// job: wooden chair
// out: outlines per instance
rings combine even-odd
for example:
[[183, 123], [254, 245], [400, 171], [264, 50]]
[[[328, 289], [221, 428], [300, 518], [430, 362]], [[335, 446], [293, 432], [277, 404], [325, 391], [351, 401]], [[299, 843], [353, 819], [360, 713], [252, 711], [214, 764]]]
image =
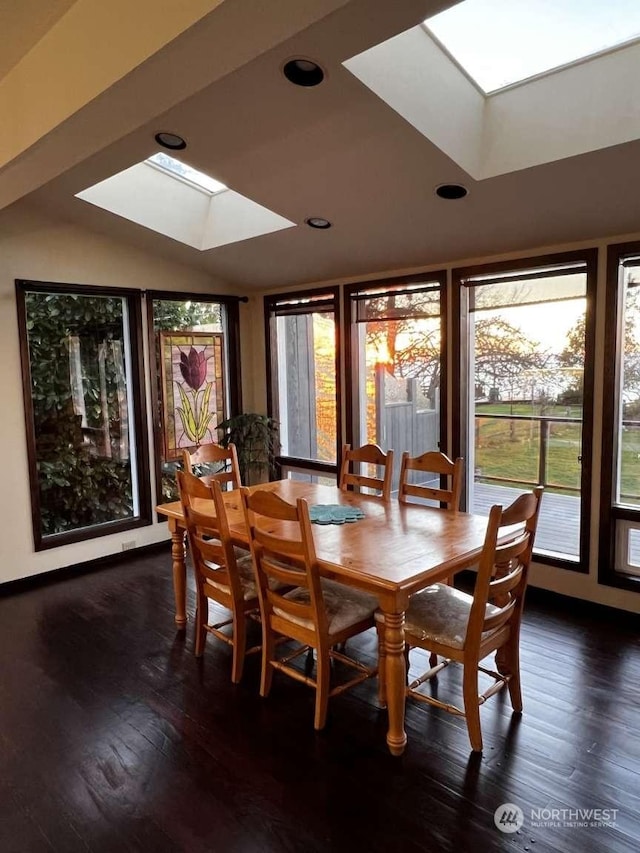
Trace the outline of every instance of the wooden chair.
[[[220, 482], [214, 480], [208, 485], [188, 472], [178, 471], [177, 479], [196, 582], [197, 601], [195, 635], [195, 656], [203, 655], [207, 632], [233, 647], [232, 682], [238, 683], [242, 676], [245, 654], [259, 650], [259, 646], [246, 651], [246, 620], [252, 613], [258, 618], [259, 610], [258, 592], [251, 554], [232, 546]], [[231, 618], [215, 624], [209, 623], [209, 598], [231, 611]], [[231, 637], [220, 629], [232, 624]]]
[[[390, 450], [385, 453], [378, 445], [368, 444], [356, 449], [351, 449], [349, 444], [343, 445], [339, 478], [339, 489], [346, 491], [349, 486], [372, 488], [380, 492], [382, 499], [386, 501], [390, 501], [393, 470], [393, 463], [394, 451]], [[360, 463], [379, 466], [384, 468], [384, 475], [382, 479], [363, 475], [352, 472], [351, 465]]]
[[235, 445], [230, 443], [226, 449], [214, 443], [199, 446], [194, 452], [183, 450], [183, 472], [194, 473], [194, 465], [217, 465], [219, 470], [206, 475], [206, 482], [217, 481], [226, 488], [240, 488], [241, 484], [240, 470]]
[[[376, 674], [377, 670], [368, 668], [332, 648], [373, 626], [377, 601], [375, 597], [334, 582], [320, 578], [307, 502], [300, 498], [294, 506], [271, 492], [260, 490], [251, 493], [243, 487], [242, 497], [258, 582], [263, 634], [260, 696], [268, 696], [271, 687], [273, 671], [277, 669], [314, 688], [316, 692], [314, 726], [319, 731], [325, 724], [329, 698]], [[348, 682], [330, 689], [331, 659], [336, 659], [358, 670], [358, 674]], [[315, 648], [317, 660], [315, 680], [289, 664], [293, 659]], [[275, 658], [276, 635], [293, 639], [302, 645], [284, 657]], [[287, 592], [275, 588], [276, 583], [295, 587]]]
[[[463, 459], [459, 457], [454, 461], [444, 454], [438, 451], [431, 451], [412, 458], [406, 450], [402, 455], [399, 482], [399, 492], [398, 497], [401, 503], [410, 503], [410, 498], [419, 498], [438, 502], [445, 505], [446, 509], [457, 512], [459, 508], [464, 469]], [[423, 485], [415, 485], [408, 482], [410, 471], [419, 471], [447, 477], [449, 488], [434, 488]]]
[[[407, 686], [407, 695], [466, 718], [469, 736], [473, 751], [482, 752], [482, 741], [479, 708], [491, 696], [507, 684], [513, 709], [517, 714], [522, 711], [519, 659], [519, 634], [528, 574], [543, 488], [538, 486], [534, 491], [520, 496], [506, 510], [497, 504], [491, 510], [473, 595], [469, 595], [444, 584], [436, 584], [413, 596], [405, 616], [405, 640], [408, 652], [411, 648], [422, 648], [446, 658]], [[452, 661], [457, 661], [463, 665], [463, 698], [464, 710], [418, 691], [419, 686], [433, 678]], [[385, 703], [384, 667], [383, 616], [376, 614], [380, 644], [380, 700]], [[483, 694], [478, 695], [478, 670], [489, 676], [495, 681]], [[519, 530], [503, 544], [498, 544], [501, 528], [519, 524]], [[495, 651], [497, 672], [480, 666], [480, 661]]]
[[[460, 456], [454, 461], [440, 451], [429, 451], [417, 457], [411, 457], [407, 451], [402, 454], [399, 482], [398, 500], [403, 503], [411, 503], [410, 498], [416, 498], [438, 502], [445, 505], [446, 510], [458, 512], [459, 510], [464, 470], [464, 461]], [[410, 471], [419, 471], [448, 477], [449, 489], [435, 488], [422, 485], [415, 485], [408, 482]], [[436, 667], [438, 660], [437, 655], [433, 652], [430, 657], [430, 667]], [[449, 585], [453, 585], [453, 576], [446, 581]]]

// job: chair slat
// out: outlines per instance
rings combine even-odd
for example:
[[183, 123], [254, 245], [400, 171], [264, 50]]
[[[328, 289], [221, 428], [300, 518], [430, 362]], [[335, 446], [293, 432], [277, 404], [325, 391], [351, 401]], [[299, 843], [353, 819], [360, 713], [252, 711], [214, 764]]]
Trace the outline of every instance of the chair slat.
[[[344, 444], [342, 450], [340, 471], [338, 480], [339, 488], [345, 492], [350, 486], [358, 488], [364, 487], [373, 489], [380, 492], [380, 497], [386, 501], [390, 501], [393, 470], [394, 451], [390, 450], [385, 453], [378, 445], [368, 444], [356, 449], [352, 449], [349, 444]], [[375, 465], [383, 468], [384, 474], [382, 478], [363, 475], [351, 470], [351, 464], [364, 464]]]
[[[406, 503], [408, 497], [415, 497], [427, 500], [435, 500], [445, 505], [447, 509], [458, 512], [459, 508], [464, 468], [464, 461], [460, 457], [453, 461], [445, 454], [439, 451], [430, 451], [416, 457], [411, 457], [406, 450], [402, 456], [399, 483], [399, 501]], [[449, 488], [437, 488], [408, 482], [409, 473], [413, 471], [435, 474], [441, 477], [447, 477], [449, 481]]]
[[208, 481], [216, 481], [221, 484], [230, 484], [232, 488], [241, 488], [241, 481], [239, 463], [235, 446], [231, 443], [225, 448], [214, 442], [200, 446], [191, 452], [187, 449], [183, 449], [183, 472], [192, 473], [194, 466], [210, 464], [225, 465], [223, 469], [206, 476]]

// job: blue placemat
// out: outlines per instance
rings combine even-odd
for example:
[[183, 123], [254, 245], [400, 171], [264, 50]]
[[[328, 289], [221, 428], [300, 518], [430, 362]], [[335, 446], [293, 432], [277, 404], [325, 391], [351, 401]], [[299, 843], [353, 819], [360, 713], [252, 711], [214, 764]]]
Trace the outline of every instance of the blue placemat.
[[311, 523], [320, 524], [341, 524], [354, 522], [364, 517], [365, 513], [359, 508], [334, 504], [321, 504], [319, 505], [312, 505], [309, 510]]

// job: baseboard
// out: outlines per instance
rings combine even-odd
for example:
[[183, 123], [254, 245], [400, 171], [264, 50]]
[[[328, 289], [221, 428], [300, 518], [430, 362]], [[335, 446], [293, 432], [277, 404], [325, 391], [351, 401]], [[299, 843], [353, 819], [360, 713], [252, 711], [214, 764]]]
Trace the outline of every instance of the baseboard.
[[170, 550], [171, 544], [170, 540], [161, 542], [153, 543], [123, 552], [119, 552], [76, 564], [68, 566], [0, 584], [0, 597], [5, 597], [83, 575], [92, 572], [99, 571], [127, 560], [132, 559]]

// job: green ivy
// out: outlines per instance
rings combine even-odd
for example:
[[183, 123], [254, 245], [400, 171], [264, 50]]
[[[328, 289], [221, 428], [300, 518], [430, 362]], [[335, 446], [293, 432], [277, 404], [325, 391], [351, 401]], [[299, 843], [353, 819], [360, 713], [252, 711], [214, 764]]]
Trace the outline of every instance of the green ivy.
[[[118, 387], [115, 364], [111, 358], [104, 359], [105, 399], [100, 398], [99, 347], [123, 340], [123, 300], [119, 297], [104, 297], [73, 294], [30, 292], [25, 295], [38, 481], [42, 536], [50, 535], [128, 517], [133, 514], [132, 478], [129, 461], [93, 454], [86, 440], [87, 431], [100, 431], [103, 424], [103, 411], [107, 411], [112, 441], [119, 439], [121, 429], [128, 428], [119, 421]], [[76, 335], [81, 341], [81, 366], [87, 424], [83, 427], [73, 405], [70, 376], [69, 339]]]

